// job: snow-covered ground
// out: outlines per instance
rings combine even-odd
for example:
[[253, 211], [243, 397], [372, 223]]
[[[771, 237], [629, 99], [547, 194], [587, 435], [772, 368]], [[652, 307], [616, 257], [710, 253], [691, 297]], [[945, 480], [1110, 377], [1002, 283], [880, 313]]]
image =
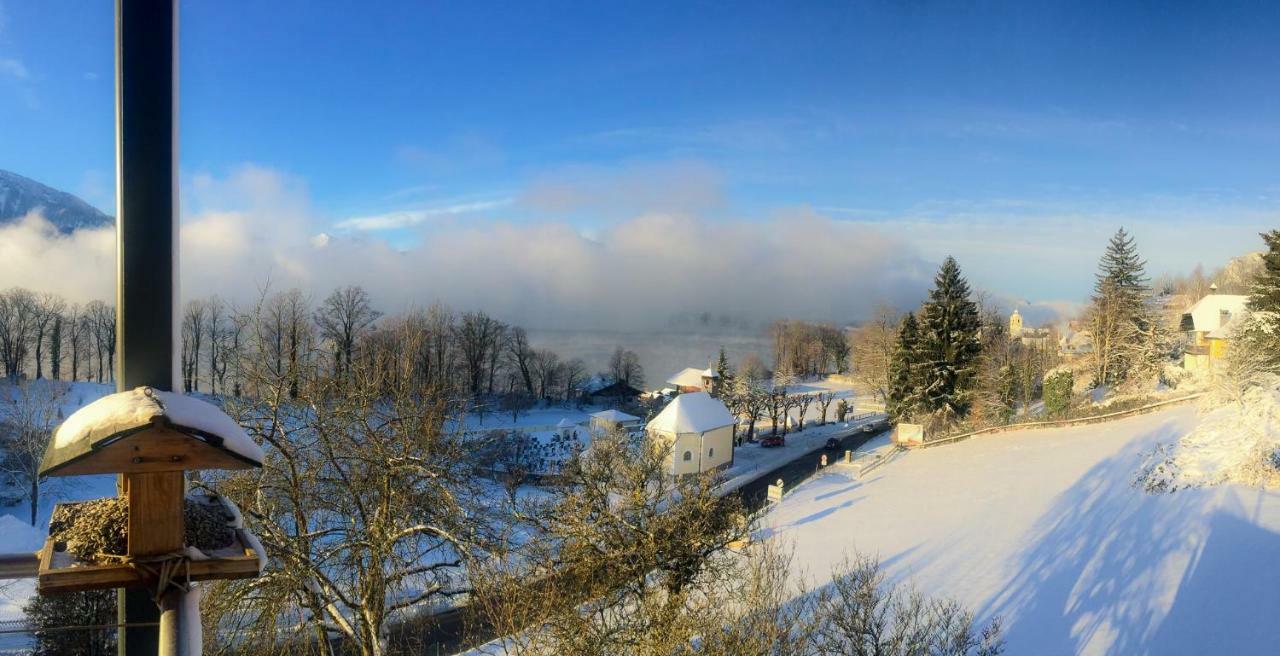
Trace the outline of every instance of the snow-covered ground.
[[1226, 400], [1214, 394], [1204, 398], [1200, 421], [1195, 429], [1174, 443], [1158, 445], [1152, 452], [1142, 474], [1142, 483], [1151, 491], [1175, 491], [1182, 488], [1214, 485], [1229, 481], [1271, 487], [1280, 487], [1280, 378], [1267, 385], [1250, 388], [1240, 399]]
[[951, 596], [970, 606], [984, 620], [998, 614], [1004, 619], [1009, 653], [1060, 654], [1200, 654], [1273, 653], [1278, 635], [1273, 617], [1280, 600], [1280, 492], [1231, 484], [1152, 495], [1131, 484], [1146, 452], [1189, 433], [1198, 422], [1194, 407], [1181, 406], [1166, 411], [1097, 425], [1000, 433], [938, 448], [902, 453], [861, 480], [835, 469], [796, 488], [767, 516], [761, 532], [792, 546], [796, 567], [819, 586], [848, 551], [879, 555], [890, 576], [911, 579], [927, 594]]

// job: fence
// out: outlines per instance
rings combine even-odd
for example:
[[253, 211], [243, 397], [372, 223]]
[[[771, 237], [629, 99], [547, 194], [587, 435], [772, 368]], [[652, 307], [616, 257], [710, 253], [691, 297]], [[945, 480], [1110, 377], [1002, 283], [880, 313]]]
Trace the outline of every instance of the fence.
[[1116, 412], [1084, 417], [1003, 425], [978, 430], [928, 441], [915, 445], [909, 448], [927, 448], [956, 442], [980, 435], [1025, 429], [1065, 427], [1103, 422], [1147, 413], [1160, 408], [1201, 398], [1206, 393], [1200, 392]]

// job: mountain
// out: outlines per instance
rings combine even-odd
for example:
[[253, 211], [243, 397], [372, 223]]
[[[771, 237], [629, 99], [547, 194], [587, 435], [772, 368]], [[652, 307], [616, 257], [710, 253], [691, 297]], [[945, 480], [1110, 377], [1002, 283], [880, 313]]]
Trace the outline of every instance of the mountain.
[[114, 219], [74, 195], [54, 189], [38, 182], [12, 172], [0, 170], [0, 226], [20, 219], [33, 210], [40, 209], [42, 215], [46, 218], [62, 233], [69, 233], [80, 228], [95, 228], [113, 224]]

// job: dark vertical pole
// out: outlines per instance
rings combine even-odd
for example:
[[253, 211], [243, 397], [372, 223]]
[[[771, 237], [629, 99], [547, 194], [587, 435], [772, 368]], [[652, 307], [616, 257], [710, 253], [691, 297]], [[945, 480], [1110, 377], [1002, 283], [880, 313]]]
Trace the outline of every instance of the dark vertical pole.
[[[177, 293], [176, 263], [177, 211], [176, 181], [177, 177], [177, 0], [116, 0], [116, 83], [118, 280], [117, 285], [117, 389], [122, 391], [145, 385], [172, 391], [174, 382], [175, 312]], [[119, 617], [121, 623], [154, 623], [160, 620], [160, 611], [146, 589], [120, 592]], [[124, 656], [156, 655], [159, 631], [153, 626], [120, 630], [118, 653]]]

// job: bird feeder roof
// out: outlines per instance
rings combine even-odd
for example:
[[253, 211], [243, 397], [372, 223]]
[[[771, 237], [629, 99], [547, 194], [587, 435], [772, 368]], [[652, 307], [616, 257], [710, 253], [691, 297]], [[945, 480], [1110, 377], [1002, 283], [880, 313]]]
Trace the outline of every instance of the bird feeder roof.
[[214, 405], [190, 396], [141, 387], [106, 396], [73, 413], [56, 431], [41, 465], [41, 474], [63, 475], [118, 472], [211, 469], [239, 469], [261, 466], [264, 456], [263, 451], [235, 421]]

